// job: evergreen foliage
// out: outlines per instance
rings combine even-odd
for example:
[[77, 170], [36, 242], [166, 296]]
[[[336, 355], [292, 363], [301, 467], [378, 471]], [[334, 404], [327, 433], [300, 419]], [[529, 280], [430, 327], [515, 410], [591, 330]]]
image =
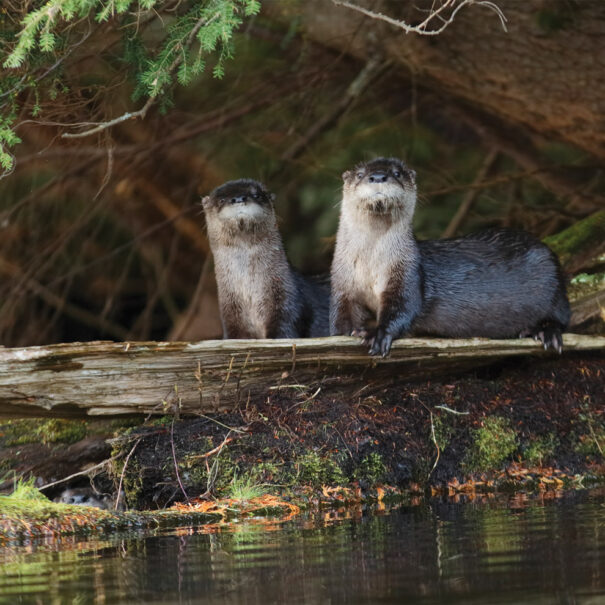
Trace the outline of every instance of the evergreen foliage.
[[[225, 73], [224, 62], [233, 56], [232, 36], [246, 18], [257, 14], [260, 9], [260, 0], [192, 0], [184, 2], [156, 0], [49, 0], [45, 2], [34, 2], [24, 15], [9, 14], [6, 10], [1, 22], [0, 38], [4, 43], [0, 48], [2, 66], [7, 70], [0, 80], [0, 164], [5, 174], [13, 168], [14, 160], [9, 148], [20, 141], [14, 131], [20, 100], [27, 89], [33, 90], [34, 102], [29, 111], [34, 118], [40, 113], [39, 95], [44, 92], [50, 99], [62, 87], [60, 65], [77, 48], [79, 40], [74, 32], [84, 24], [92, 31], [109, 22], [121, 36], [124, 63], [129, 69], [134, 81], [132, 99], [136, 101], [140, 99], [157, 100], [164, 106], [170, 102], [171, 89], [176, 82], [185, 86], [205, 70], [207, 58], [212, 55], [217, 56], [211, 74], [220, 79]], [[160, 26], [163, 38], [145, 38], [145, 31], [151, 25]]]

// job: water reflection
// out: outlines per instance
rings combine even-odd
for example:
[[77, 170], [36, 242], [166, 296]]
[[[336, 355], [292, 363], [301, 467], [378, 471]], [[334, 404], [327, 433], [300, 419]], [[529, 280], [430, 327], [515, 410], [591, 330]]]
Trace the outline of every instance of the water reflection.
[[382, 515], [365, 515], [357, 519], [291, 522], [267, 532], [262, 524], [244, 524], [229, 531], [188, 528], [162, 535], [131, 535], [123, 540], [70, 541], [1, 550], [0, 602], [12, 603], [252, 603], [605, 603], [605, 495], [602, 490], [565, 496], [553, 502], [432, 503], [398, 509]]

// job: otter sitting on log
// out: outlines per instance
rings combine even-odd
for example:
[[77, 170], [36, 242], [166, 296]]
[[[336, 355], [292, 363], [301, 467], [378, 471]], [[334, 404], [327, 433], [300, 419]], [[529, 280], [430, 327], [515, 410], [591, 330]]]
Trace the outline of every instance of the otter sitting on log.
[[313, 278], [304, 277], [291, 267], [287, 259], [278, 229], [273, 206], [274, 196], [259, 182], [249, 179], [240, 179], [223, 184], [202, 199], [210, 244], [214, 257], [219, 302], [224, 338], [287, 338], [327, 336], [329, 332], [329, 285]]
[[503, 229], [493, 229], [463, 237], [436, 241], [416, 241], [411, 227], [416, 201], [415, 173], [397, 158], [377, 158], [343, 174], [343, 196], [334, 258], [331, 272], [332, 294], [330, 313], [330, 334], [361, 335], [370, 348], [370, 355], [388, 355], [393, 340], [405, 334], [451, 337], [476, 337], [509, 338], [531, 336], [560, 352], [562, 347], [561, 333], [569, 323], [570, 311], [561, 269], [556, 257], [549, 248], [527, 233]]

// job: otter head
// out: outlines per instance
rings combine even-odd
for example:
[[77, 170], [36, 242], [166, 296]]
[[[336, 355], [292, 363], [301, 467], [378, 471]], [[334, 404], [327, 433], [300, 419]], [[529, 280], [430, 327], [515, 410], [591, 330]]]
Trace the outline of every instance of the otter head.
[[209, 230], [218, 230], [234, 235], [252, 232], [256, 233], [266, 228], [272, 229], [275, 225], [275, 216], [273, 206], [274, 196], [267, 190], [263, 184], [251, 179], [240, 179], [225, 183], [214, 190], [207, 196], [202, 199], [206, 220]]
[[58, 502], [68, 504], [82, 505], [105, 509], [107, 508], [107, 504], [95, 496], [90, 489], [84, 488], [68, 488], [55, 498], [53, 502]]
[[416, 194], [415, 172], [407, 167], [401, 160], [394, 158], [379, 158], [357, 165], [354, 169], [343, 173], [343, 203], [351, 206], [358, 210], [374, 215], [411, 219], [415, 208]]

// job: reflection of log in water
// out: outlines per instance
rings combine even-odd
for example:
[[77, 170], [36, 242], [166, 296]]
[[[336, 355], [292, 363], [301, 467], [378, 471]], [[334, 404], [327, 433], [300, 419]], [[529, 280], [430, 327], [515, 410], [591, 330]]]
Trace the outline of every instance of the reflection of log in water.
[[[353, 395], [361, 389], [366, 393], [399, 380], [408, 381], [438, 374], [449, 374], [490, 363], [509, 356], [545, 355], [541, 345], [529, 339], [510, 340], [466, 339], [403, 339], [395, 343], [390, 358], [371, 358], [357, 339], [345, 337], [290, 340], [248, 340], [206, 341], [195, 343], [174, 342], [120, 343], [99, 342], [64, 344], [13, 349], [0, 349], [0, 416], [44, 416], [69, 417], [90, 415], [159, 414], [171, 413], [192, 414], [230, 409], [273, 387], [294, 388], [301, 385], [333, 390], [343, 395]], [[605, 337], [564, 334], [564, 351], [605, 349]]]

